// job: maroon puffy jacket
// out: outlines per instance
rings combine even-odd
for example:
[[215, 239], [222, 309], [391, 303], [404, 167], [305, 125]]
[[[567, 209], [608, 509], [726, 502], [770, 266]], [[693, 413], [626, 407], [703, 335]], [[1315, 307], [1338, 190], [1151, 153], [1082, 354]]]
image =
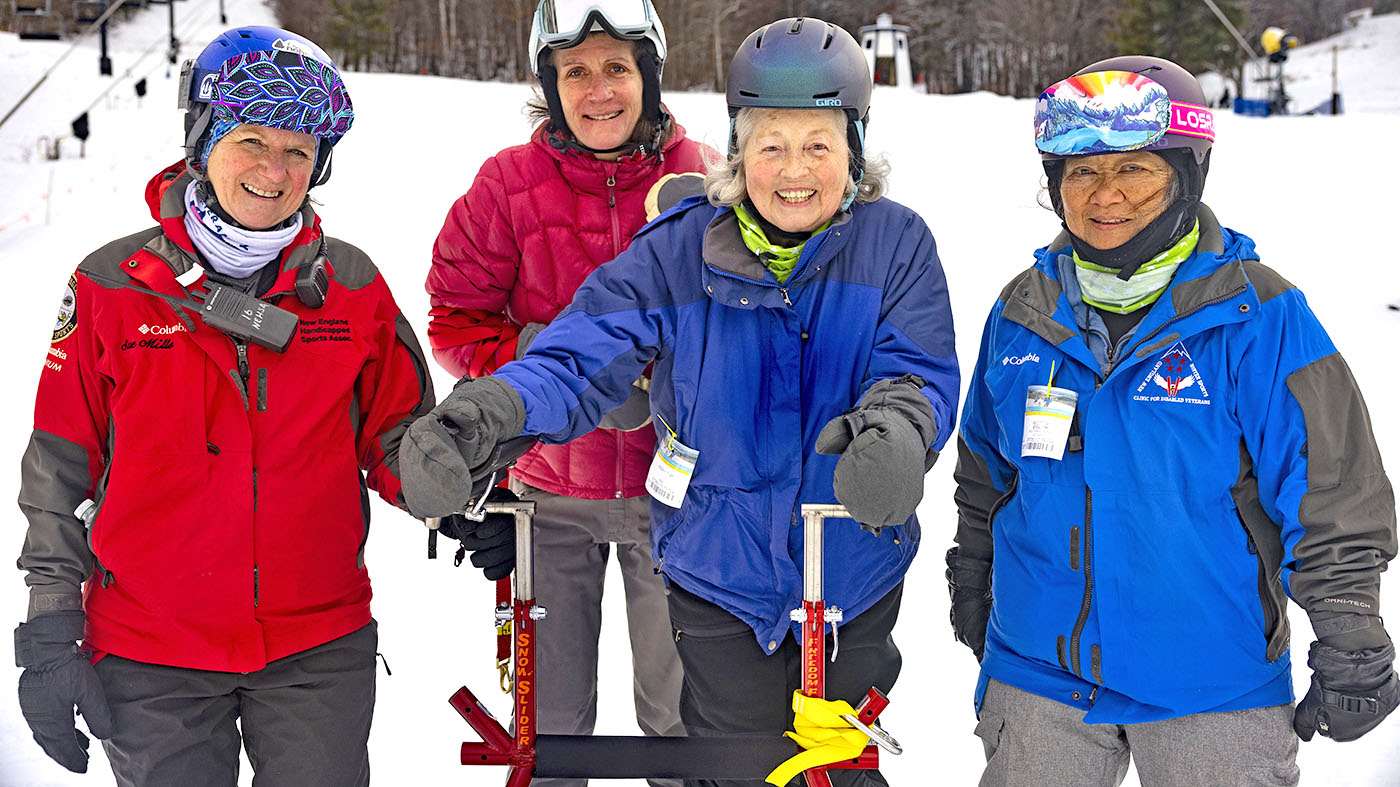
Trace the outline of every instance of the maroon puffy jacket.
[[[519, 329], [529, 323], [548, 323], [569, 304], [578, 286], [600, 265], [619, 255], [646, 221], [645, 201], [650, 188], [668, 173], [703, 172], [706, 159], [719, 156], [711, 149], [686, 137], [682, 126], [675, 124], [660, 161], [655, 157], [602, 161], [585, 154], [552, 147], [541, 124], [527, 144], [507, 148], [485, 162], [467, 193], [453, 204], [436, 242], [426, 287], [431, 296], [429, 339], [435, 359], [454, 375], [484, 376], [514, 357]], [[550, 492], [589, 500], [645, 495], [644, 484], [654, 446], [654, 430], [647, 428], [629, 432], [599, 429], [566, 445], [538, 446], [520, 459], [512, 473], [520, 480]]]

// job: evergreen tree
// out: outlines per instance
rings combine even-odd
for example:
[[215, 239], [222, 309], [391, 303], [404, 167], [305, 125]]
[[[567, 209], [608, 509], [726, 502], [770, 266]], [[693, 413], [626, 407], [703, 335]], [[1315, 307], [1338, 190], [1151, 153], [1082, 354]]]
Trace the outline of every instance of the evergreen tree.
[[[1212, 69], [1224, 72], [1237, 64], [1242, 56], [1229, 31], [1206, 5], [1198, 0], [1125, 0], [1105, 37], [1123, 54], [1146, 54], [1169, 59], [1196, 73]], [[1240, 0], [1215, 0], [1220, 9], [1237, 28], [1243, 27], [1245, 14]]]

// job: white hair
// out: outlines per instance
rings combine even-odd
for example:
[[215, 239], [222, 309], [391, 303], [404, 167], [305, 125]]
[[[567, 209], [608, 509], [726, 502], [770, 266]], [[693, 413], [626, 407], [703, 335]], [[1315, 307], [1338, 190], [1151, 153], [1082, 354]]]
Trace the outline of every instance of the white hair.
[[[758, 127], [763, 109], [749, 107], [740, 109], [734, 121], [735, 150], [725, 158], [710, 164], [705, 177], [705, 190], [710, 202], [717, 206], [733, 206], [743, 202], [747, 196], [745, 179], [744, 152]], [[843, 195], [843, 200], [855, 192], [855, 202], [868, 203], [881, 199], [888, 187], [889, 163], [883, 153], [865, 160], [863, 177], [858, 187], [849, 173]], [[824, 113], [830, 119], [842, 147], [848, 156], [852, 154], [846, 132], [847, 116], [841, 109], [814, 109], [809, 111]]]

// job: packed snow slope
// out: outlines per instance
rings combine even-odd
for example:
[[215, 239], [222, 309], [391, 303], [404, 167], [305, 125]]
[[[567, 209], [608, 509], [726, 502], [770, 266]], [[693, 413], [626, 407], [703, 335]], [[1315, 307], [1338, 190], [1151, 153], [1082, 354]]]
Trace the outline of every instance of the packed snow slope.
[[[1400, 97], [1388, 66], [1400, 61], [1400, 16], [1373, 19], [1354, 33], [1372, 65], [1344, 68], [1346, 116], [1253, 119], [1224, 114], [1205, 199], [1225, 223], [1256, 238], [1263, 260], [1303, 289], [1368, 394], [1375, 430], [1393, 473], [1400, 468], [1400, 416], [1395, 338], [1400, 330], [1400, 274], [1394, 234], [1400, 206], [1392, 180], [1400, 173]], [[167, 10], [149, 8], [111, 36], [117, 79], [97, 77], [96, 40], [79, 47], [0, 131], [0, 258], [8, 292], [0, 366], [14, 376], [0, 398], [11, 414], [0, 422], [0, 500], [16, 500], [19, 459], [28, 441], [35, 388], [64, 283], [87, 252], [151, 224], [141, 193], [148, 177], [180, 157], [181, 115], [175, 108], [175, 75], [163, 62]], [[378, 262], [409, 320], [424, 337], [428, 302], [423, 289], [432, 243], [451, 202], [462, 195], [486, 156], [526, 139], [530, 129], [521, 109], [529, 87], [416, 76], [351, 73], [345, 77], [358, 114], [354, 127], [337, 150], [333, 179], [313, 192], [329, 232], [361, 247]], [[1060, 228], [1043, 203], [1041, 166], [1032, 144], [1032, 102], [989, 95], [929, 96], [883, 88], [875, 92], [869, 142], [893, 162], [892, 198], [920, 211], [934, 231], [949, 280], [963, 367], [971, 369], [985, 314], [1002, 288]], [[496, 690], [491, 587], [474, 570], [426, 560], [424, 528], [376, 499], [369, 557], [382, 650], [394, 675], [381, 673], [371, 751], [376, 784], [503, 784], [502, 771], [457, 765], [457, 746], [472, 733], [445, 701], [464, 682], [501, 717], [508, 716], [509, 701]], [[883, 758], [891, 784], [975, 785], [983, 762], [971, 702], [977, 667], [970, 653], [951, 639], [942, 557], [955, 525], [950, 450], [928, 475], [921, 513], [925, 544], [909, 576], [897, 635], [905, 667], [883, 722], [907, 746], [904, 756]], [[1316, 739], [1300, 748], [1304, 786], [1394, 787], [1400, 773], [1400, 717], [1355, 743]], [[87, 776], [71, 775], [42, 755], [21, 718], [13, 690], [19, 669], [0, 670], [0, 786], [112, 785], [111, 773], [98, 745]], [[633, 734], [628, 652], [615, 576], [604, 635], [598, 733]], [[0, 33], [0, 112], [6, 112], [69, 44], [21, 41]], [[667, 104], [692, 136], [722, 148], [728, 127], [721, 95], [666, 94]], [[177, 32], [186, 58], [219, 31], [215, 0], [177, 3]], [[60, 142], [62, 158], [51, 162], [40, 153], [41, 137], [66, 134], [70, 120], [94, 102], [85, 159], [72, 138]], [[17, 570], [0, 585], [6, 628], [23, 619], [27, 591]], [[1310, 626], [1294, 609], [1295, 685], [1305, 691]], [[272, 23], [271, 13], [254, 0], [226, 0], [231, 24]], [[11, 507], [0, 550], [7, 561], [19, 552], [27, 523]], [[1400, 608], [1400, 578], [1389, 577], [1383, 590], [1385, 610]], [[146, 75], [151, 92], [138, 101], [130, 84]], [[1292, 73], [1313, 62], [1303, 49], [1289, 62]], [[439, 371], [434, 381], [444, 393], [453, 380]]]

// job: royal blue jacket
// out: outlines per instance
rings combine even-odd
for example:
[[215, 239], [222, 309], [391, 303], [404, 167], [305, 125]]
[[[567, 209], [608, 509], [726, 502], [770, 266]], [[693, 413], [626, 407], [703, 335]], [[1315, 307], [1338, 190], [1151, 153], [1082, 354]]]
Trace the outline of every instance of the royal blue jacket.
[[[1068, 239], [1038, 251], [1036, 264], [1006, 287], [988, 319], [962, 418], [957, 469], [960, 552], [989, 567], [993, 598], [978, 696], [988, 677], [1086, 711], [1086, 723], [1136, 723], [1192, 714], [1278, 705], [1292, 700], [1285, 591], [1317, 619], [1340, 614], [1378, 614], [1379, 573], [1396, 550], [1394, 497], [1380, 461], [1364, 403], [1349, 370], [1298, 290], [1258, 261], [1251, 239], [1224, 228], [1202, 206], [1200, 243], [1132, 334], [1102, 363], [1091, 353], [1074, 314], [1078, 282], [1061, 280]], [[1060, 460], [1021, 456], [1028, 388], [1051, 380], [1079, 396], [1065, 452]]]
[[[697, 466], [679, 510], [653, 500], [651, 537], [654, 557], [667, 579], [734, 614], [752, 627], [759, 645], [770, 654], [795, 627], [788, 612], [800, 605], [803, 537], [800, 503], [834, 503], [833, 474], [838, 457], [816, 454], [815, 439], [824, 425], [850, 408], [875, 381], [912, 374], [923, 377], [936, 428], [935, 451], [949, 438], [956, 413], [959, 379], [946, 283], [931, 233], [917, 213], [888, 200], [856, 205], [807, 242], [785, 286], [742, 243], [734, 213], [692, 197], [639, 232], [629, 249], [586, 279], [569, 307], [537, 337], [526, 356], [495, 373], [522, 394], [527, 414], [524, 431], [560, 443], [591, 431], [601, 416], [624, 401], [633, 381], [652, 360], [651, 406], [658, 439], [673, 429], [679, 441], [699, 451]], [[848, 622], [894, 588], [902, 579], [920, 543], [917, 519], [873, 537], [850, 520], [831, 520], [825, 528], [825, 600], [845, 611]]]

